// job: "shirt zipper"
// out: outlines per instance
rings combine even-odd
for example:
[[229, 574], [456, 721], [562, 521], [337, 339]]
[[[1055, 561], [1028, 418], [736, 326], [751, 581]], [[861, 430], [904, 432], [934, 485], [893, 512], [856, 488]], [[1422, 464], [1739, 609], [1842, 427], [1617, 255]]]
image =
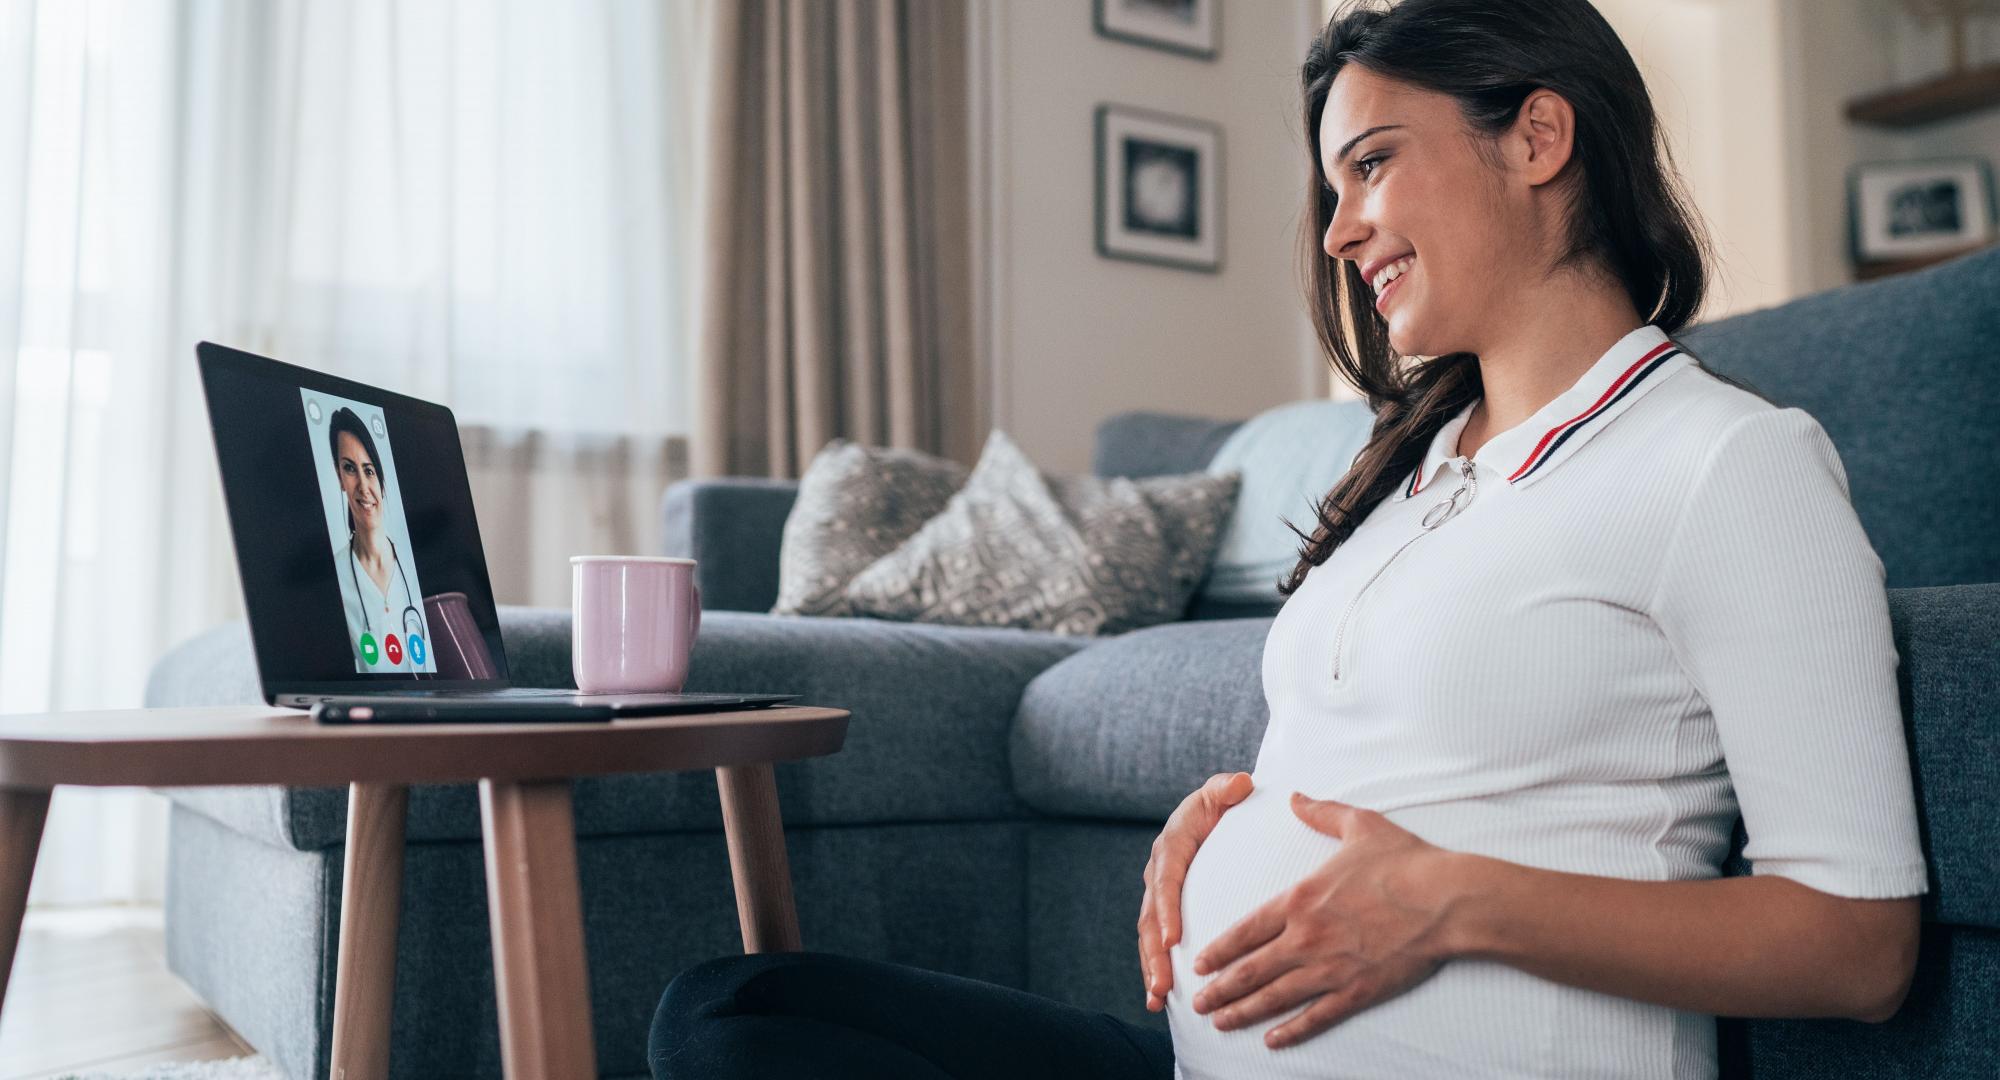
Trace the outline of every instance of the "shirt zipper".
[[1418, 539], [1431, 532], [1469, 506], [1476, 494], [1476, 482], [1473, 464], [1469, 458], [1462, 458], [1455, 462], [1465, 482], [1443, 503], [1439, 503], [1427, 511], [1421, 523], [1423, 530], [1406, 541], [1388, 558], [1360, 588], [1345, 609], [1337, 629], [1333, 650], [1333, 678], [1337, 683], [1342, 677], [1342, 651], [1346, 630], [1350, 617], [1367, 591], [1391, 564]]

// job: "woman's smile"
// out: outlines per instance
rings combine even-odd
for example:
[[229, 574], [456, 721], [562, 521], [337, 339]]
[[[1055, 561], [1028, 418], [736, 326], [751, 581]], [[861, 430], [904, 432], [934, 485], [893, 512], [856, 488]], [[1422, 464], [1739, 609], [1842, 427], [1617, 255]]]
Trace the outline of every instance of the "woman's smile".
[[1377, 296], [1374, 306], [1378, 313], [1386, 311], [1386, 305], [1389, 298], [1408, 275], [1414, 270], [1415, 256], [1411, 255], [1397, 261], [1377, 273], [1375, 282], [1371, 283], [1375, 289]]

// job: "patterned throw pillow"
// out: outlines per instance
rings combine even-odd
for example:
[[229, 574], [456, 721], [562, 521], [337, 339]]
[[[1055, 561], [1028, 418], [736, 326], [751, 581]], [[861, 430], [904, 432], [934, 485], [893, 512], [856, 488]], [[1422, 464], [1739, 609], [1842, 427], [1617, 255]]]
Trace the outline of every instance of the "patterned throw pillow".
[[955, 461], [913, 450], [869, 447], [838, 437], [819, 450], [801, 478], [798, 493], [781, 534], [779, 588], [773, 614], [842, 616], [852, 614], [842, 592], [853, 577], [904, 542], [939, 511], [966, 481], [970, 470]]
[[1037, 629], [1068, 635], [1113, 634], [1179, 618], [1205, 574], [1238, 489], [1240, 473], [1200, 473], [1152, 478], [1044, 477], [1002, 431], [993, 431], [969, 480], [941, 512], [896, 549], [854, 577], [844, 592], [852, 613], [899, 620]]

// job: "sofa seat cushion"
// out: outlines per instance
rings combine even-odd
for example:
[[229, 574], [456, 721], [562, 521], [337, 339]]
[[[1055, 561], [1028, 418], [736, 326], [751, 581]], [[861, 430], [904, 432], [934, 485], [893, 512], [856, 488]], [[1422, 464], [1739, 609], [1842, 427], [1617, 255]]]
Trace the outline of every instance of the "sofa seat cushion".
[[1034, 679], [1023, 694], [1011, 741], [1015, 791], [1035, 810], [1065, 816], [1163, 821], [1187, 794], [1217, 771], [1252, 769], [1269, 715], [1261, 681], [1262, 653], [1272, 618], [1187, 621], [1142, 629], [1102, 641], [1054, 665]]
[[[801, 694], [800, 703], [851, 710], [845, 748], [832, 756], [776, 766], [783, 820], [795, 825], [853, 825], [892, 822], [992, 820], [1028, 815], [1011, 791], [1007, 733], [1023, 690], [1035, 676], [1088, 643], [1048, 633], [708, 610], [691, 659], [687, 690], [776, 692]], [[575, 785], [576, 829], [585, 836], [720, 829], [721, 821], [712, 771], [586, 778]], [[253, 837], [306, 851], [344, 841], [347, 791], [343, 788], [232, 787], [169, 790], [172, 799]], [[148, 706], [259, 702], [245, 628], [234, 622], [182, 644], [156, 666], [148, 691]], [[568, 610], [503, 608], [500, 613], [511, 675], [519, 685], [572, 686]], [[481, 836], [476, 786], [469, 784], [413, 786], [406, 833], [409, 841], [470, 840]]]
[[1898, 664], [1898, 674], [1931, 891], [1923, 900], [1927, 920], [2000, 930], [2000, 646], [2000, 582], [1984, 584], [1888, 590]]

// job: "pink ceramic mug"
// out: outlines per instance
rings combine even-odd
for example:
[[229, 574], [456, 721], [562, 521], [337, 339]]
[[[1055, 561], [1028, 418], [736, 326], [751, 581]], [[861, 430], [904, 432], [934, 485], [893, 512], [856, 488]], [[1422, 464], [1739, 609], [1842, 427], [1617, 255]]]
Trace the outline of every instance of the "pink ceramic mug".
[[683, 690], [700, 621], [700, 592], [694, 581], [695, 561], [690, 559], [628, 556], [580, 556], [571, 558], [573, 577], [572, 661], [577, 688], [583, 693], [674, 693]]

